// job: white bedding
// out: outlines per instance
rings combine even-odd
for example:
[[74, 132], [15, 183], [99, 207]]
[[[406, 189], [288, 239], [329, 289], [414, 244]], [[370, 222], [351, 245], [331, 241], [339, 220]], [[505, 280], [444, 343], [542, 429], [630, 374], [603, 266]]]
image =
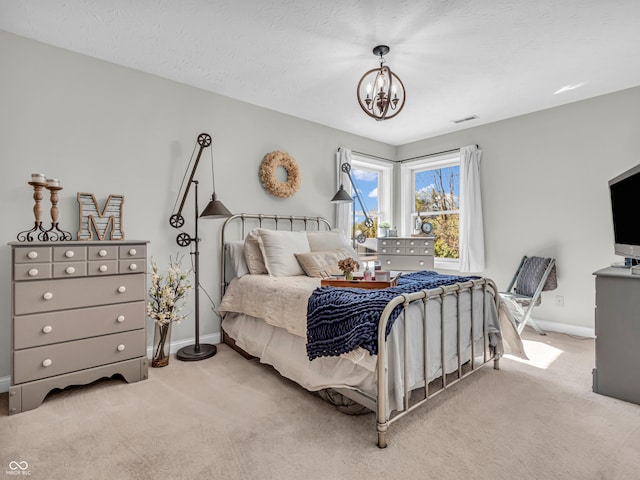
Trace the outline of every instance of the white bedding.
[[[345, 388], [356, 389], [375, 398], [376, 374], [376, 357], [361, 349], [339, 357], [324, 357], [309, 361], [306, 352], [306, 316], [308, 299], [321, 280], [304, 276], [288, 277], [271, 277], [267, 275], [246, 275], [232, 280], [221, 302], [219, 311], [226, 314], [222, 324], [225, 331], [246, 351], [260, 358], [262, 362], [272, 365], [284, 376], [312, 391], [327, 388]], [[402, 370], [402, 340], [404, 333], [404, 322], [397, 321], [388, 339], [389, 399], [389, 410], [399, 409], [402, 401], [404, 376]], [[440, 311], [442, 307], [440, 297], [435, 297], [427, 302], [427, 311], [429, 338], [429, 381], [441, 376]], [[406, 322], [410, 325], [408, 347], [410, 354], [409, 384], [411, 389], [424, 385], [424, 357], [422, 345], [423, 328], [421, 320]], [[445, 369], [448, 373], [457, 369], [456, 296], [446, 296], [445, 301]], [[476, 312], [482, 312], [482, 290], [475, 290], [472, 299], [468, 292], [460, 295], [460, 319], [462, 332], [470, 328], [472, 303]], [[503, 351], [498, 316], [494, 302], [489, 300], [486, 314], [491, 343], [500, 355]], [[474, 324], [476, 355], [482, 354], [482, 315], [474, 315]], [[422, 318], [422, 301], [410, 305], [407, 313], [408, 319]], [[462, 342], [462, 364], [470, 359], [470, 338]]]

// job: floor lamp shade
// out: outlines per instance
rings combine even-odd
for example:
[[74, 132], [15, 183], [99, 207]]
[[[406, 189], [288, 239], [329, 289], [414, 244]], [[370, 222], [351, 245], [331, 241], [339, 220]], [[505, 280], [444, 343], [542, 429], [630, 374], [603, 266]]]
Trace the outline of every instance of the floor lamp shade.
[[233, 215], [221, 201], [217, 199], [217, 196], [214, 191], [211, 200], [200, 215], [201, 218], [225, 218]]

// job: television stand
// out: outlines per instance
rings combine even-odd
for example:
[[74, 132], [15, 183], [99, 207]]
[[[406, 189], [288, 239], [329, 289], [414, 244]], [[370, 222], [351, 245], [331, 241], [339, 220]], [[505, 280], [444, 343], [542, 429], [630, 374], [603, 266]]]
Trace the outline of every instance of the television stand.
[[640, 270], [636, 267], [625, 269], [609, 267], [593, 273], [596, 277], [595, 340], [595, 367], [593, 371], [593, 391], [602, 394], [634, 403], [640, 404], [640, 376], [633, 373], [640, 362], [640, 350], [637, 346], [640, 342]]

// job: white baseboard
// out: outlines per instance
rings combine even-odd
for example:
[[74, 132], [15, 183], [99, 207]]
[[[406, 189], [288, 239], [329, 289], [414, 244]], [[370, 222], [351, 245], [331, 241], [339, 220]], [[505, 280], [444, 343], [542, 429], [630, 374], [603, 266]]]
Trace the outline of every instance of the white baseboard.
[[0, 377], [0, 393], [5, 393], [9, 391], [10, 381], [11, 377], [9, 376], [5, 376], [7, 377]]
[[576, 326], [576, 325], [565, 324], [535, 319], [535, 321], [541, 329], [545, 331], [561, 333], [582, 337], [591, 338], [595, 338], [595, 329], [593, 328]]
[[[195, 342], [195, 338], [190, 338], [171, 342], [170, 353], [175, 353], [181, 348], [185, 346], [191, 345]], [[216, 344], [221, 343], [221, 336], [218, 332], [214, 334], [204, 335], [200, 335], [200, 343]], [[0, 377], [0, 393], [5, 393], [9, 391], [9, 387], [11, 383], [11, 379], [10, 375], [5, 377]], [[147, 357], [151, 358], [153, 346], [147, 346]]]

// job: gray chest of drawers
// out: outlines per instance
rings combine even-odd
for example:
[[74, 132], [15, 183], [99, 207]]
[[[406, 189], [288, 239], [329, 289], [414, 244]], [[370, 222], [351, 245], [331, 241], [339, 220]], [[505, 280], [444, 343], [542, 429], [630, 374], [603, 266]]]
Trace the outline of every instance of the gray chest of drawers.
[[377, 242], [378, 252], [378, 259], [383, 270], [410, 271], [429, 270], [434, 268], [434, 236], [425, 236], [423, 237], [392, 237], [378, 238]]
[[40, 242], [32, 244], [12, 242], [12, 352], [11, 385], [9, 389], [9, 415], [37, 408], [52, 389], [89, 383], [100, 378], [120, 374], [128, 382], [135, 382], [147, 378], [148, 361], [146, 355], [146, 241], [79, 241], [75, 242]]

